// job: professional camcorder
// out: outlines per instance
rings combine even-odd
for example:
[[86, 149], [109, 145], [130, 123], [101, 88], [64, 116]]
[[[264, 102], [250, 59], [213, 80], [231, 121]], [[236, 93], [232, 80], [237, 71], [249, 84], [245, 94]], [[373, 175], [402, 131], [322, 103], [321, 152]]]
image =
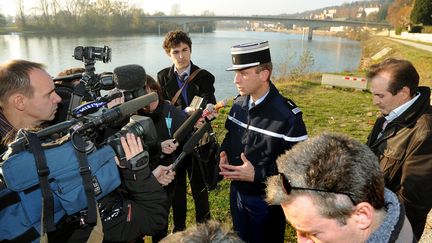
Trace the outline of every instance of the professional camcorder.
[[[37, 137], [42, 141], [46, 141], [49, 147], [67, 140], [68, 136], [80, 135], [84, 140], [86, 144], [85, 152], [90, 153], [96, 149], [108, 144], [114, 149], [119, 158], [125, 158], [120, 141], [120, 137], [129, 132], [133, 133], [138, 137], [142, 138], [146, 147], [151, 146], [157, 141], [157, 136], [155, 127], [151, 119], [143, 116], [132, 116], [129, 122], [113, 135], [107, 138], [101, 138], [102, 131], [116, 121], [129, 117], [131, 113], [136, 111], [158, 99], [157, 93], [152, 93], [139, 97], [111, 109], [101, 108], [87, 115], [65, 121], [48, 127], [36, 132]], [[14, 154], [28, 149], [29, 144], [26, 139], [18, 137], [14, 142], [10, 144], [8, 154]], [[53, 137], [57, 140], [52, 141]], [[58, 139], [60, 137], [63, 139]]]
[[[118, 97], [123, 95], [126, 101], [128, 101], [146, 94], [144, 86], [146, 81], [146, 73], [143, 67], [139, 65], [132, 64], [116, 67], [113, 72], [104, 72], [100, 74], [96, 74], [94, 65], [96, 61], [103, 61], [105, 64], [111, 60], [111, 49], [107, 46], [101, 47], [84, 46], [79, 46], [75, 48], [73, 57], [84, 62], [86, 72], [53, 78], [56, 83], [56, 92], [62, 97], [62, 102], [59, 104], [58, 111], [54, 120], [49, 124], [55, 124], [73, 118], [77, 118], [77, 112], [81, 110], [83, 103], [96, 103], [101, 106]], [[106, 95], [102, 97], [101, 90], [109, 90], [111, 95]], [[73, 80], [79, 80], [79, 84], [72, 84]], [[94, 106], [95, 104], [83, 105], [86, 106]]]
[[73, 56], [76, 60], [80, 60], [85, 62], [98, 60], [107, 63], [112, 60], [111, 59], [111, 48], [107, 46], [101, 47], [95, 47], [89, 46], [85, 47], [81, 46], [77, 46], [74, 50], [74, 54]]

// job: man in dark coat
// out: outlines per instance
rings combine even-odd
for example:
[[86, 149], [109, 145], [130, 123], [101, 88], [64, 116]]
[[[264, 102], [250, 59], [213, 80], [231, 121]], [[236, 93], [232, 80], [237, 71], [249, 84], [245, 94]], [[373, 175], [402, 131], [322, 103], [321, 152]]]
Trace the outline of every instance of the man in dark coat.
[[373, 95], [373, 102], [380, 110], [382, 114], [377, 120], [368, 138], [367, 144], [379, 158], [381, 167], [385, 179], [386, 187], [396, 193], [406, 209], [406, 213], [418, 241], [421, 237], [426, 221], [427, 215], [432, 205], [432, 109], [430, 105], [430, 87], [419, 87], [419, 76], [415, 68], [410, 62], [405, 60], [387, 59], [381, 63], [371, 66], [368, 75], [371, 85], [371, 91]]
[[[214, 94], [215, 90], [213, 85], [215, 80], [214, 76], [209, 72], [193, 64], [191, 60], [192, 43], [187, 33], [180, 31], [171, 31], [165, 37], [163, 48], [170, 59], [174, 64], [158, 72], [157, 79], [161, 86], [164, 99], [171, 101], [171, 103], [189, 115], [195, 110], [190, 106], [192, 101], [195, 96], [203, 98], [204, 104], [216, 104], [216, 100]], [[192, 193], [195, 202], [196, 222], [201, 223], [210, 218], [210, 212], [208, 198], [208, 192], [206, 188], [197, 158], [193, 156], [188, 156], [184, 161], [176, 170], [177, 185], [173, 203], [174, 231], [180, 231], [185, 229], [186, 211], [186, 171], [189, 176]], [[182, 91], [176, 96], [180, 89]]]

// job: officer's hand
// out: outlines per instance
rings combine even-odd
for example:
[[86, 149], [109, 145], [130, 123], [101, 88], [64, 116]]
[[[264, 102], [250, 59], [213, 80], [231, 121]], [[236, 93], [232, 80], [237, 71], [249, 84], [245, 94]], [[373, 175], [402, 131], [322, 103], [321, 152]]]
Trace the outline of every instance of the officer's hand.
[[[254, 181], [255, 172], [254, 167], [244, 154], [245, 153], [241, 153], [241, 158], [243, 162], [243, 165], [237, 166], [230, 165], [226, 163], [220, 163], [220, 165], [219, 165], [221, 169], [220, 175], [224, 175], [224, 179], [252, 182]], [[221, 154], [221, 159], [222, 157], [222, 152]]]
[[[229, 164], [229, 160], [227, 155], [225, 151], [221, 151], [220, 154], [219, 167], [221, 171], [219, 174], [223, 175], [222, 174], [221, 172], [226, 172], [229, 171], [225, 169], [223, 165], [227, 165]], [[224, 178], [225, 180], [225, 177]]]
[[166, 186], [174, 179], [175, 175], [175, 171], [171, 171], [171, 169], [172, 165], [168, 166], [159, 165], [156, 169], [153, 170], [153, 174], [157, 180], [161, 185]]

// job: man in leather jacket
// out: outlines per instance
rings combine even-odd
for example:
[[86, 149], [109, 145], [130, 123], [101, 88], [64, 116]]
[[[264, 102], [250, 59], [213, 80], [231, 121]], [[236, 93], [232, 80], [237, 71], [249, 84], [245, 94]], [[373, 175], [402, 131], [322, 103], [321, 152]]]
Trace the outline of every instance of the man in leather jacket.
[[419, 87], [419, 76], [415, 68], [408, 60], [387, 59], [381, 63], [371, 66], [368, 73], [368, 77], [371, 83], [371, 91], [373, 95], [373, 102], [380, 110], [382, 114], [377, 120], [368, 138], [367, 144], [379, 158], [381, 168], [384, 174], [386, 187], [396, 193], [406, 209], [407, 216], [413, 228], [415, 236], [419, 240], [424, 229], [428, 212], [430, 211], [432, 204], [432, 111], [430, 104], [430, 87]]

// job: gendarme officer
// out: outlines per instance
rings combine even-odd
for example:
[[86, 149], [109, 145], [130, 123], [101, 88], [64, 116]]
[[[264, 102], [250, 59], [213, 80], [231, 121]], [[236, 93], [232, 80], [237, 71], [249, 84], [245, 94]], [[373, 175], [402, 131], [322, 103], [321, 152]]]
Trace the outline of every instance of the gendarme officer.
[[285, 220], [281, 206], [269, 206], [265, 201], [265, 182], [267, 177], [277, 174], [276, 160], [278, 156], [298, 142], [307, 139], [307, 134], [300, 109], [290, 100], [282, 96], [270, 80], [272, 69], [271, 58], [268, 41], [236, 45], [231, 48], [233, 66], [226, 70], [235, 72], [234, 82], [240, 94], [234, 101], [225, 124], [227, 132], [221, 147], [220, 162], [221, 176], [232, 181], [230, 191], [230, 206], [234, 229], [245, 242], [284, 242]]

